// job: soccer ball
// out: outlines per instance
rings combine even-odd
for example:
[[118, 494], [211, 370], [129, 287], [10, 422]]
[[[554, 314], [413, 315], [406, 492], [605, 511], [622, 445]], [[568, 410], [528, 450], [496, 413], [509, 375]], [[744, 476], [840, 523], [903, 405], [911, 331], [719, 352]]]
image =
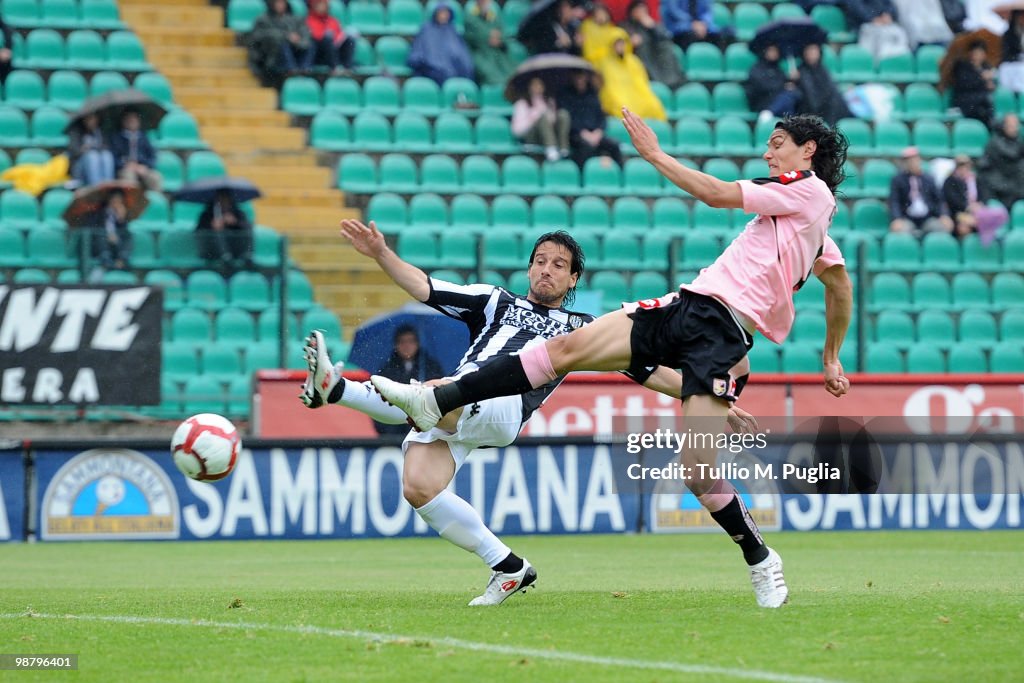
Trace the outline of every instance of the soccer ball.
[[179, 425], [173, 435], [170, 448], [174, 463], [181, 472], [190, 478], [201, 481], [210, 481], [222, 479], [230, 473], [235, 465], [241, 445], [240, 437], [234, 425], [227, 419], [220, 415], [209, 413], [201, 413], [188, 418]]

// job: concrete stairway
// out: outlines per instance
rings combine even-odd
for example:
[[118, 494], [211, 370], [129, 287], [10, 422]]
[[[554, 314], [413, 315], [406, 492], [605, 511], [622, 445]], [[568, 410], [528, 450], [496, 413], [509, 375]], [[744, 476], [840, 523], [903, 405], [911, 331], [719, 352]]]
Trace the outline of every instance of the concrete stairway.
[[196, 117], [202, 136], [223, 159], [230, 174], [248, 178], [262, 189], [264, 197], [256, 203], [256, 220], [289, 236], [291, 257], [304, 269], [314, 285], [317, 300], [340, 315], [347, 338], [362, 319], [405, 303], [408, 299], [369, 260], [359, 255], [338, 236], [337, 224], [343, 217], [360, 217], [360, 211], [344, 206], [344, 194], [334, 186], [332, 169], [320, 164], [316, 152], [306, 146], [306, 130], [291, 126], [289, 115], [278, 109], [277, 91], [262, 87], [247, 68], [245, 49], [236, 45], [234, 33], [225, 27], [223, 9], [210, 5], [207, 0], [120, 0], [122, 18], [144, 43], [149, 61], [170, 80], [176, 101]]

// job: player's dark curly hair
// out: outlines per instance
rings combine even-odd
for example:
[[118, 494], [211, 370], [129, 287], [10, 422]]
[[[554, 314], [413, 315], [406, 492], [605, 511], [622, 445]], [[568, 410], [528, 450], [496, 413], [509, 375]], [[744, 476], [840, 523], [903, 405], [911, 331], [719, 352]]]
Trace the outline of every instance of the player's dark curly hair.
[[[576, 275], [578, 284], [583, 275], [585, 267], [585, 256], [582, 248], [576, 240], [567, 232], [563, 230], [559, 230], [545, 233], [538, 237], [533, 247], [528, 264], [532, 266], [536, 252], [539, 246], [546, 242], [552, 242], [563, 247], [570, 252], [572, 259], [570, 266], [570, 273]], [[572, 305], [575, 299], [576, 286], [572, 286], [566, 294], [564, 300], [564, 305]]]
[[808, 114], [787, 116], [775, 124], [775, 128], [784, 130], [798, 146], [810, 140], [817, 142], [817, 149], [812, 158], [812, 169], [819, 178], [824, 181], [834, 195], [846, 176], [844, 168], [849, 144], [846, 136], [837, 129], [830, 127], [820, 116]]

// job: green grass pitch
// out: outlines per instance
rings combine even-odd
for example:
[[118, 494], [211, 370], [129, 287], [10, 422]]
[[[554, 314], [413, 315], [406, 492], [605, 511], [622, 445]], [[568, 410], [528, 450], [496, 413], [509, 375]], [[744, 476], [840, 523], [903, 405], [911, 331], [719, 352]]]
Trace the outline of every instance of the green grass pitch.
[[539, 569], [538, 587], [495, 608], [467, 608], [488, 577], [475, 558], [436, 538], [325, 542], [117, 543], [11, 545], [0, 550], [0, 653], [80, 654], [79, 673], [29, 672], [0, 674], [4, 680], [163, 681], [702, 681], [1020, 681], [1024, 624], [1024, 533], [999, 532], [774, 533], [769, 541], [783, 554], [792, 603], [777, 611], [757, 609], [738, 550], [721, 535], [528, 537], [507, 539]]

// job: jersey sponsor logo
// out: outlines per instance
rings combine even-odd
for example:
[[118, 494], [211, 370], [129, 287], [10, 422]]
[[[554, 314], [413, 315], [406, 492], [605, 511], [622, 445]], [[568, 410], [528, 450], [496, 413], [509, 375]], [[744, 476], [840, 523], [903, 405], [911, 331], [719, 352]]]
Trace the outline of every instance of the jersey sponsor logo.
[[546, 338], [568, 333], [572, 330], [568, 325], [547, 316], [541, 315], [528, 309], [516, 307], [509, 307], [498, 321], [500, 325], [506, 325], [518, 328]]

